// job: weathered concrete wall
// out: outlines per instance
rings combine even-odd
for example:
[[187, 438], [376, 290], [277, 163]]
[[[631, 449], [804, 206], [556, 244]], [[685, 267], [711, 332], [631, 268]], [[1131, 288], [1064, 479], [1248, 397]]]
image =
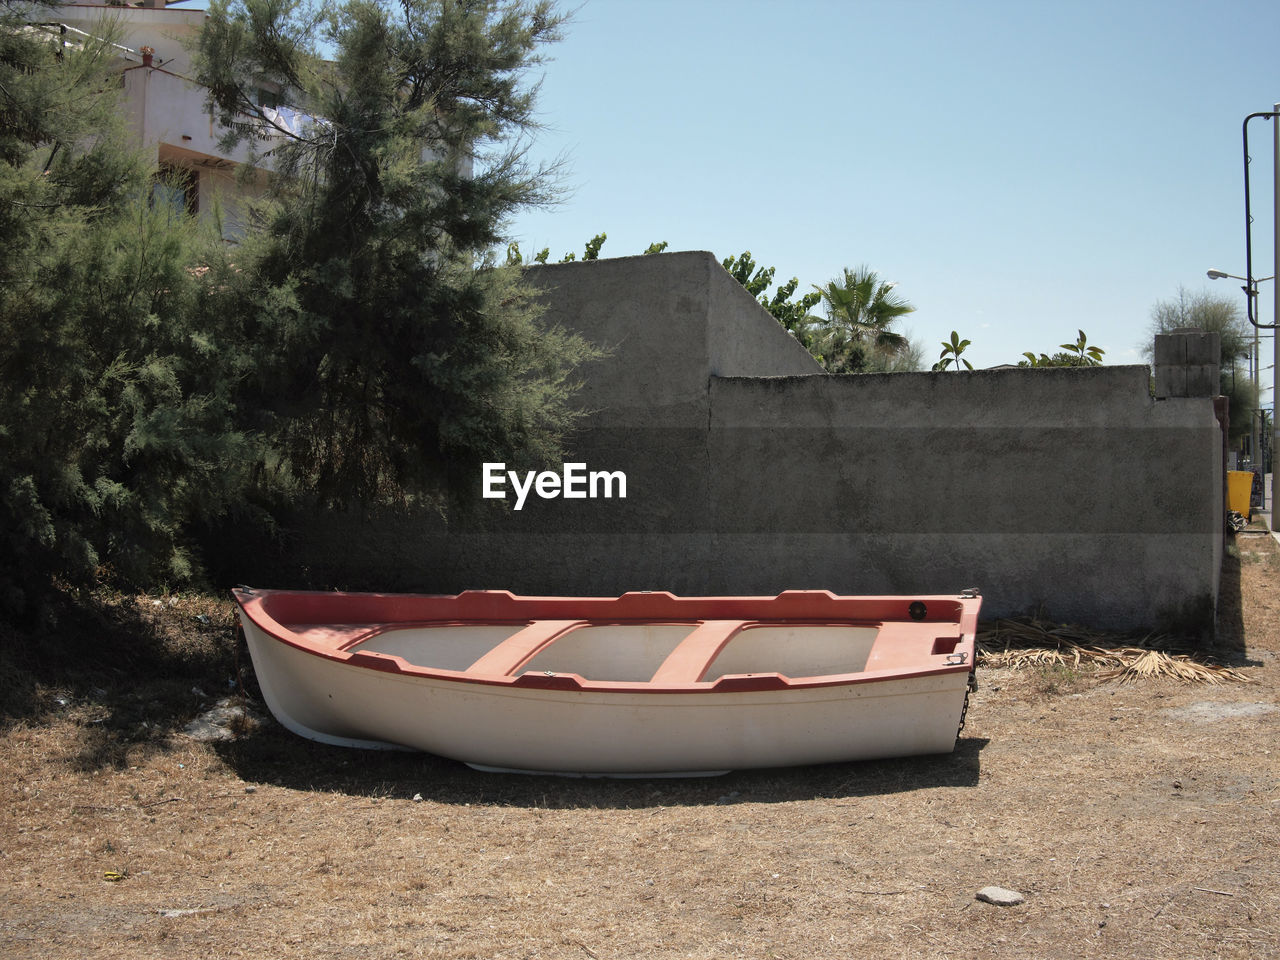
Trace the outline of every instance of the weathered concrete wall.
[[821, 366], [707, 253], [678, 253], [531, 267], [527, 277], [544, 291], [547, 320], [575, 331], [612, 352], [609, 357], [583, 370], [582, 406], [593, 413], [589, 424], [606, 426], [633, 425], [647, 427], [706, 426], [709, 376], [762, 376], [823, 373]]
[[1055, 617], [1111, 626], [1148, 626], [1216, 598], [1222, 539], [1221, 435], [1210, 398], [1151, 399], [1146, 366], [829, 377], [708, 254], [674, 254], [538, 268], [530, 276], [545, 290], [550, 318], [614, 349], [610, 357], [586, 371], [583, 402], [592, 412], [572, 451], [589, 469], [625, 472], [627, 499], [530, 500], [516, 513], [510, 500], [445, 525], [424, 517], [332, 518], [304, 533], [291, 551], [308, 559], [311, 585], [452, 592], [468, 588], [501, 588], [526, 593], [609, 595], [632, 589], [663, 589], [685, 594], [772, 594], [787, 588], [825, 588], [844, 593], [946, 593], [977, 585], [986, 596], [985, 617], [1041, 609]]
[[[718, 552], [752, 555], [754, 567], [734, 574], [755, 590], [771, 592], [774, 584], [810, 578], [836, 591], [854, 593], [946, 592], [971, 584], [983, 589], [986, 616], [1043, 608], [1052, 617], [1119, 626], [1149, 625], [1216, 596], [1221, 554], [1221, 435], [1210, 399], [1151, 401], [1146, 366], [1085, 369], [1019, 369], [965, 373], [769, 379], [724, 379], [713, 381], [712, 460], [722, 464], [767, 464], [768, 491], [735, 486], [729, 470], [716, 471], [711, 493]], [[761, 492], [769, 497], [769, 510], [751, 509]]]

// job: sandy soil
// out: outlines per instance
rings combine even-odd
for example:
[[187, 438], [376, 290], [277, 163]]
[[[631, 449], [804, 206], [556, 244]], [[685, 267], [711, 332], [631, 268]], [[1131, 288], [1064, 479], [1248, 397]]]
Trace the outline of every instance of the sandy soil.
[[[1270, 536], [1238, 536], [1224, 576], [1223, 624], [1213, 653], [1257, 682], [1207, 686], [1152, 679], [1124, 685], [1060, 667], [983, 669], [958, 749], [950, 756], [749, 773], [691, 781], [583, 781], [481, 774], [435, 757], [350, 752], [299, 740], [271, 721], [240, 723], [238, 740], [198, 743], [181, 730], [233, 686], [237, 665], [229, 605], [209, 598], [124, 598], [99, 624], [76, 624], [81, 672], [67, 670], [68, 652], [53, 641], [2, 636], [6, 734], [0, 744], [0, 952], [6, 957], [234, 957], [665, 958], [950, 957], [1126, 958], [1265, 957], [1280, 951], [1280, 600], [1275, 593], [1280, 556]], [[1021, 892], [1026, 902], [1003, 908], [975, 900], [976, 891], [992, 883]], [[124, 659], [102, 653], [127, 635], [137, 647]]]

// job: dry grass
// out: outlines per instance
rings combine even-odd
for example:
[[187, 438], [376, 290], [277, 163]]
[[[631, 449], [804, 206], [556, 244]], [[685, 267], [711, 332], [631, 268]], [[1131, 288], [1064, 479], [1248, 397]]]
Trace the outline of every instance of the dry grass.
[[[129, 660], [105, 657], [102, 643], [70, 643], [85, 669], [67, 670], [65, 645], [4, 637], [0, 667], [8, 726], [0, 751], [0, 942], [5, 957], [200, 957], [699, 958], [916, 957], [1160, 958], [1268, 956], [1280, 941], [1280, 764], [1272, 751], [1280, 729], [1280, 602], [1272, 600], [1280, 559], [1267, 537], [1230, 569], [1217, 662], [1254, 683], [1185, 684], [1133, 664], [1133, 683], [1106, 679], [1083, 652], [1021, 668], [987, 657], [958, 750], [950, 756], [748, 773], [691, 781], [584, 781], [485, 775], [429, 756], [368, 754], [303, 742], [269, 721], [226, 744], [198, 744], [179, 732], [190, 719], [233, 688], [237, 667], [229, 607], [199, 598], [122, 600], [100, 625], [76, 623], [67, 635], [134, 636], [138, 649]], [[1004, 909], [975, 901], [975, 891], [991, 883], [1018, 889], [1027, 903]]]

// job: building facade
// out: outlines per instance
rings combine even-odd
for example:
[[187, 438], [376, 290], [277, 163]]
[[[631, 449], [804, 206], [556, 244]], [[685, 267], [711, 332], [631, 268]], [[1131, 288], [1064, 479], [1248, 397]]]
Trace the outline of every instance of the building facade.
[[246, 177], [240, 168], [250, 160], [247, 147], [223, 148], [219, 143], [226, 131], [215, 121], [207, 103], [208, 89], [193, 81], [191, 49], [206, 18], [206, 11], [157, 0], [146, 0], [135, 6], [75, 3], [33, 10], [41, 29], [61, 34], [69, 46], [89, 37], [109, 37], [116, 47], [122, 93], [121, 107], [135, 143], [158, 165], [156, 197], [201, 217], [219, 215], [224, 234], [230, 238], [240, 233], [244, 199], [260, 193], [264, 186], [262, 173]]

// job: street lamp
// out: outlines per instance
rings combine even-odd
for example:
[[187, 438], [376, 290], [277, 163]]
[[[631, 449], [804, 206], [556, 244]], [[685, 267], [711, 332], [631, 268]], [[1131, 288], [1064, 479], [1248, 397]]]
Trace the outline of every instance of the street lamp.
[[[1207, 270], [1207, 276], [1211, 279], [1216, 279], [1231, 278], [1249, 282], [1248, 278], [1238, 276], [1214, 269]], [[1274, 279], [1274, 277], [1270, 277], [1254, 278], [1253, 281], [1254, 287], [1252, 291], [1247, 287], [1242, 288], [1247, 292], [1251, 292], [1255, 297], [1257, 294], [1256, 284]]]
[[[1253, 277], [1251, 232], [1252, 224], [1249, 169], [1251, 161], [1248, 138], [1248, 124], [1252, 119], [1272, 120], [1273, 170], [1273, 207], [1274, 211], [1273, 228], [1274, 243], [1273, 248], [1274, 265], [1273, 276], [1280, 275], [1280, 102], [1276, 102], [1270, 112], [1260, 112], [1248, 115], [1242, 123], [1245, 198], [1246, 276]], [[1273, 456], [1280, 451], [1280, 389], [1273, 394], [1274, 412], [1272, 420], [1273, 442]], [[1276, 305], [1272, 324], [1262, 325], [1273, 329], [1280, 325], [1280, 282], [1273, 287], [1276, 294]], [[1253, 296], [1247, 296], [1249, 322], [1256, 327], [1260, 326], [1255, 315]], [[1274, 492], [1271, 520], [1272, 532], [1280, 532], [1280, 511], [1274, 510]], [[1280, 335], [1274, 339], [1275, 363], [1280, 369]], [[1277, 478], [1273, 469], [1273, 484]], [[1255, 286], [1247, 281], [1245, 286]]]
[[[1254, 341], [1250, 360], [1253, 373], [1255, 410], [1251, 419], [1250, 454], [1255, 467], [1259, 467], [1259, 428], [1260, 408], [1259, 369], [1260, 363], [1258, 326], [1254, 323]], [[1259, 284], [1268, 280], [1273, 280], [1274, 276], [1258, 278], [1248, 278], [1230, 274], [1216, 269], [1209, 269], [1207, 273], [1208, 279], [1235, 279], [1243, 281], [1245, 285], [1241, 288], [1249, 299], [1249, 314], [1251, 318], [1257, 315], [1257, 298], [1259, 294]], [[1260, 468], [1265, 474], [1265, 464]]]

